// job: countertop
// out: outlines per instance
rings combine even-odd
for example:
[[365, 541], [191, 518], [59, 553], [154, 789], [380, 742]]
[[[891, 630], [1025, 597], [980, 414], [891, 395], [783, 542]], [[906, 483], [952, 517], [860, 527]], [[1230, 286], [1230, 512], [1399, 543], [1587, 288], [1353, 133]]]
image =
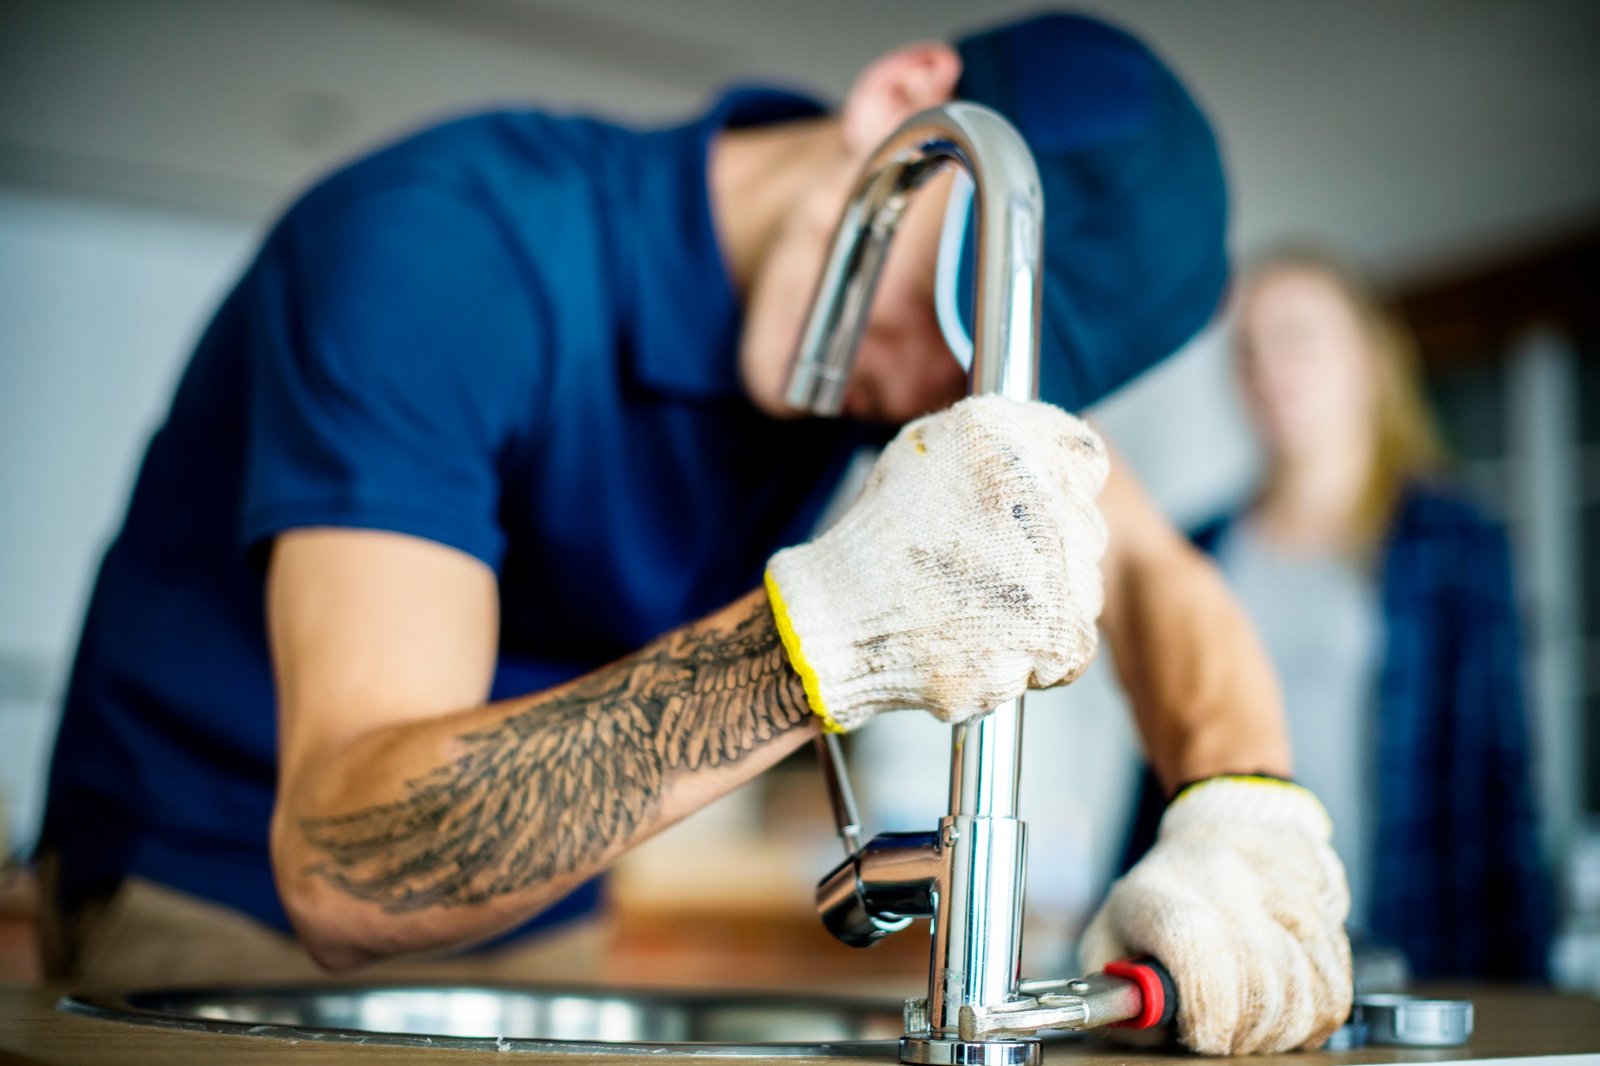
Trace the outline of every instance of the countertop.
[[[466, 1063], [483, 1052], [291, 1042], [266, 1038], [164, 1030], [63, 1015], [53, 1008], [60, 989], [0, 986], [0, 1063], [51, 1066], [145, 1063], [182, 1066], [332, 1063]], [[1513, 1059], [1540, 1059], [1549, 1066], [1555, 1056], [1581, 1056], [1556, 1060], [1563, 1064], [1600, 1063], [1600, 1000], [1536, 992], [1466, 989], [1452, 992], [1475, 1000], [1477, 1020], [1475, 1036], [1467, 1048], [1429, 1051], [1372, 1048], [1348, 1052], [1322, 1052], [1248, 1059], [1257, 1066], [1404, 1063], [1461, 1063]], [[1173, 1054], [1136, 1051], [1085, 1040], [1054, 1046], [1047, 1051], [1046, 1061], [1081, 1063], [1085, 1066], [1133, 1066], [1142, 1062], [1173, 1062]], [[801, 1066], [883, 1066], [883, 1060], [782, 1059]], [[637, 1058], [583, 1055], [584, 1061], [637, 1065]]]

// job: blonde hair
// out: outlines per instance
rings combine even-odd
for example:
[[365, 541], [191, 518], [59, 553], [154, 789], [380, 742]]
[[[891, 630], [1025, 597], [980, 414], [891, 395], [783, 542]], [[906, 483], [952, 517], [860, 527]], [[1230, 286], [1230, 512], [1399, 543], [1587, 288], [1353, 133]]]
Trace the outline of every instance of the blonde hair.
[[1374, 371], [1374, 401], [1371, 424], [1372, 462], [1367, 481], [1352, 518], [1353, 546], [1364, 553], [1374, 549], [1384, 534], [1403, 490], [1410, 483], [1437, 473], [1445, 463], [1446, 453], [1424, 396], [1418, 352], [1414, 337], [1404, 323], [1382, 303], [1369, 283], [1345, 261], [1321, 248], [1285, 245], [1255, 259], [1246, 272], [1242, 291], [1269, 275], [1289, 271], [1313, 274], [1332, 284], [1354, 317], [1372, 358]]

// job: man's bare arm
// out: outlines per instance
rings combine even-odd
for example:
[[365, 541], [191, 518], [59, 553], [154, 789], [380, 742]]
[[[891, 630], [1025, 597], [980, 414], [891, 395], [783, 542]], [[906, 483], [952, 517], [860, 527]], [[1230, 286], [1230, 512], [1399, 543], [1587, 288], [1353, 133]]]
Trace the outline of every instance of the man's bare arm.
[[[484, 706], [488, 676], [479, 676], [478, 706], [427, 713], [412, 699], [373, 703], [394, 682], [353, 683], [353, 677], [375, 677], [383, 659], [403, 675], [417, 672], [416, 664], [396, 661], [416, 641], [401, 639], [389, 652], [368, 646], [366, 666], [330, 657], [321, 609], [350, 610], [349, 596], [373, 609], [404, 609], [368, 580], [399, 572], [390, 563], [439, 568], [442, 577], [457, 566], [471, 588], [475, 562], [448, 549], [388, 534], [312, 530], [292, 535], [276, 551], [270, 585], [273, 638], [283, 696], [284, 770], [273, 828], [273, 857], [281, 894], [309, 950], [326, 966], [343, 967], [373, 957], [471, 942], [517, 924], [602, 868], [617, 854], [755, 775], [812, 736], [814, 724], [799, 680], [787, 663], [764, 593], [752, 593], [706, 619], [673, 631], [630, 656], [556, 689]], [[433, 600], [429, 608], [464, 620], [483, 616], [465, 589]], [[342, 710], [328, 701], [359, 686], [367, 692], [342, 717], [367, 726], [329, 728], [324, 724]], [[435, 667], [423, 669], [425, 689], [435, 671], [463, 665], [458, 639], [439, 633], [446, 650]], [[306, 587], [312, 576], [345, 587], [343, 608], [334, 607], [328, 590]], [[394, 637], [393, 622], [369, 618], [368, 634]]]
[[1287, 777], [1293, 766], [1280, 692], [1271, 665], [1250, 623], [1211, 562], [1189, 544], [1155, 508], [1120, 457], [1114, 455], [1110, 477], [1100, 499], [1111, 537], [1104, 563], [1106, 605], [1101, 620], [1149, 758], [1160, 781], [1169, 792], [1184, 783], [1220, 774], [1262, 772]]

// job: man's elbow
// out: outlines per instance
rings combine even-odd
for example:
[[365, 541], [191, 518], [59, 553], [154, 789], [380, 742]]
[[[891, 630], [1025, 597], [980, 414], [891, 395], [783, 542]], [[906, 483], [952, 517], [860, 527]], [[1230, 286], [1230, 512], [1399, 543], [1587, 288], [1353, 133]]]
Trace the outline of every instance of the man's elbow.
[[310, 935], [300, 932], [300, 940], [309, 957], [322, 969], [333, 974], [345, 973], [380, 957], [349, 944], [320, 934]]
[[308, 883], [312, 875], [302, 874], [286, 878], [280, 873], [277, 879], [280, 898], [297, 939], [310, 958], [324, 970], [335, 973], [345, 972], [384, 955], [360, 935], [360, 922], [349, 921], [348, 908], [331, 899], [327, 890]]
[[319, 875], [295, 849], [283, 846], [275, 832], [270, 854], [278, 896], [297, 939], [314, 963], [330, 972], [343, 972], [391, 953], [382, 949], [366, 926], [371, 921], [351, 913], [355, 901], [339, 893], [334, 885]]

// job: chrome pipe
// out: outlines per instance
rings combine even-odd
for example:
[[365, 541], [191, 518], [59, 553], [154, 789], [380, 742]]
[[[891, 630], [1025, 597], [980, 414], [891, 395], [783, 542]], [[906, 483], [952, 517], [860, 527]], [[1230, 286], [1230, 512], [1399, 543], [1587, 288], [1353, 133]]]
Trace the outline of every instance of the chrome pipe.
[[913, 193], [938, 172], [951, 165], [965, 170], [973, 180], [977, 234], [972, 381], [972, 393], [998, 393], [1018, 399], [1035, 399], [1042, 272], [1043, 201], [1037, 170], [1025, 142], [1010, 124], [991, 109], [959, 102], [923, 111], [903, 123], [870, 158], [853, 187], [831, 245], [791, 367], [785, 401], [795, 409], [823, 416], [838, 416], [858, 344], [889, 245]]
[[955, 728], [952, 739], [949, 794], [949, 813], [989, 817], [1017, 817], [1019, 808], [1022, 700], [1016, 699], [1002, 704], [986, 716]]
[[[953, 165], [973, 179], [977, 244], [970, 391], [1036, 399], [1041, 298], [1043, 198], [1035, 163], [1023, 139], [1003, 117], [981, 106], [958, 102], [921, 112], [899, 127], [869, 159], [851, 193], [833, 238], [790, 371], [785, 400], [794, 408], [827, 417], [840, 414], [855, 355], [889, 246], [913, 194], [938, 172]], [[1017, 817], [1023, 701], [1019, 698], [954, 731], [951, 750], [949, 814], [940, 822], [937, 865], [920, 850], [913, 867], [939, 870], [929, 896], [935, 936], [927, 1001], [907, 1008], [908, 1032], [900, 1050], [903, 1062], [1019, 1065], [1040, 1060], [1036, 1041], [960, 1041], [959, 1018], [961, 1007], [993, 1007], [1014, 999], [1019, 985], [1026, 829]], [[886, 934], [882, 924], [905, 915], [875, 912], [871, 880], [860, 862], [878, 841], [853, 855], [819, 887], [819, 903], [833, 928], [850, 942], [869, 943]]]

